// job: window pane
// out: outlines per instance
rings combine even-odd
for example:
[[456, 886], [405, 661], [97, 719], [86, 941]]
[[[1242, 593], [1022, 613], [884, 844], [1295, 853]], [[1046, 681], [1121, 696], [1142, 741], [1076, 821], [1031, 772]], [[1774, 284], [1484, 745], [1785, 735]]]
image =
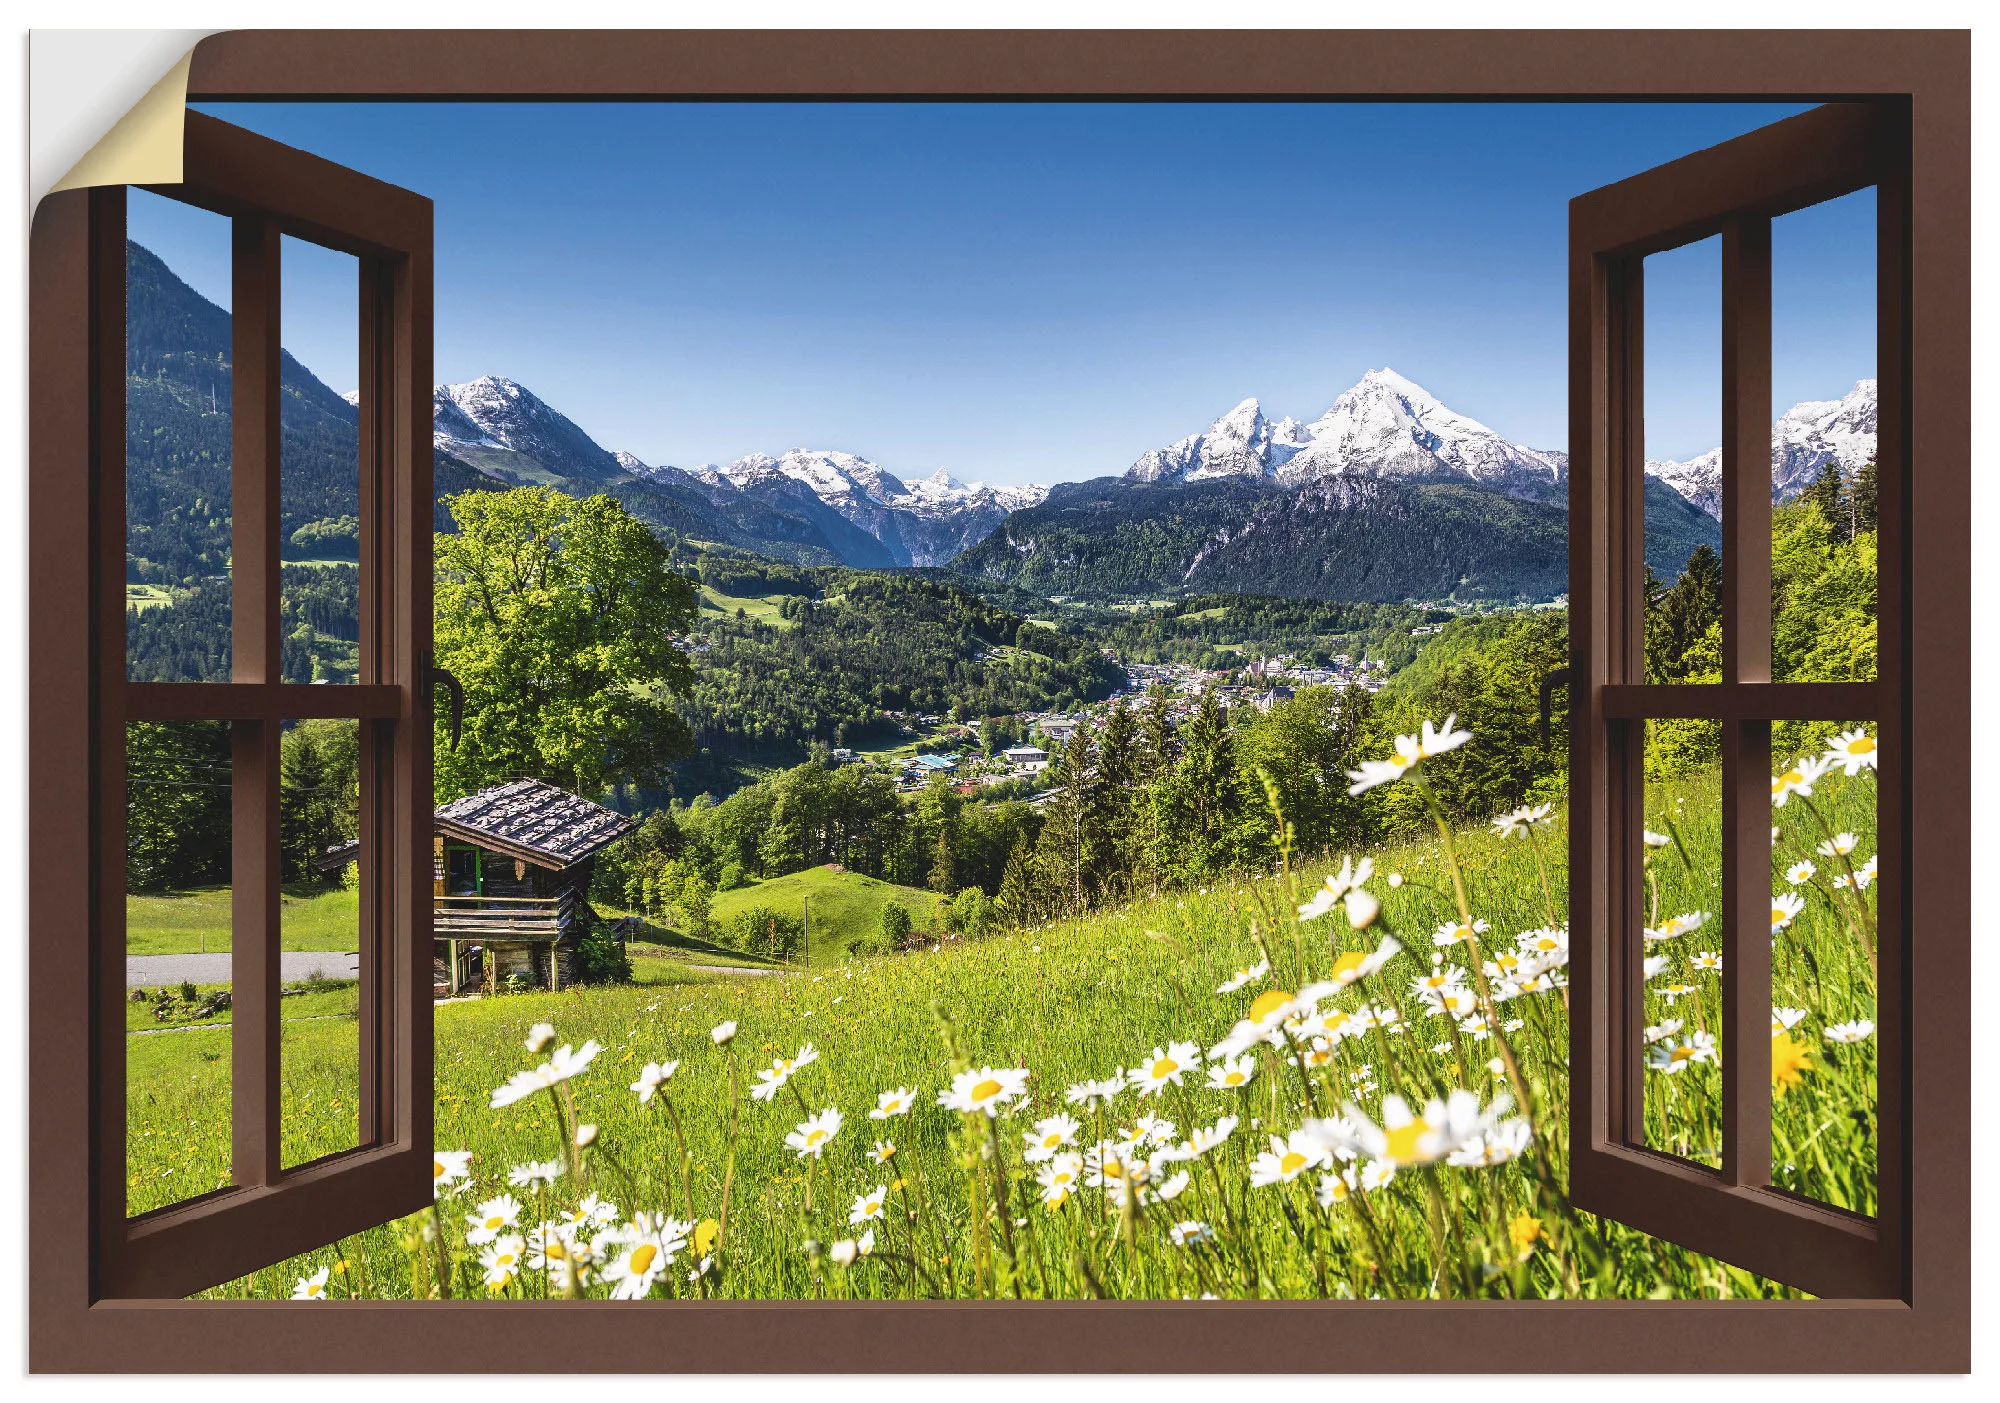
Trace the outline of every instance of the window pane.
[[227, 218], [135, 189], [128, 191], [126, 364], [127, 676], [142, 681], [227, 681], [230, 673], [231, 449], [231, 232]]
[[1715, 237], [1646, 258], [1644, 300], [1645, 513], [1644, 553], [1648, 572], [1645, 643], [1646, 678], [1648, 682], [1695, 683], [1720, 681], [1721, 549], [1721, 239]]
[[282, 241], [282, 471], [282, 663], [284, 679], [295, 682], [354, 682], [357, 678], [360, 621], [358, 401], [359, 389], [358, 263], [355, 257], [287, 236]]
[[1772, 398], [1773, 552], [1772, 676], [1779, 681], [1874, 680], [1876, 674], [1876, 286], [1875, 193], [1871, 188], [1773, 220]]
[[127, 1212], [136, 1215], [228, 1186], [231, 1181], [231, 743], [229, 726], [223, 722], [128, 723], [126, 741]]
[[281, 918], [281, 1143], [286, 1168], [360, 1144], [359, 902], [357, 721], [343, 718], [289, 722], [281, 740], [280, 839], [283, 867]]
[[1721, 1165], [1721, 1068], [1723, 1017], [1721, 970], [1721, 781], [1713, 723], [1657, 720], [1646, 723], [1647, 761], [1644, 832], [1643, 954], [1646, 961], [1643, 1092], [1644, 1145], [1713, 1167]]
[[1876, 1203], [1876, 937], [1877, 795], [1873, 723], [1793, 722], [1774, 724], [1773, 751], [1779, 771], [1772, 783], [1773, 1081], [1773, 1184], [1830, 1204], [1872, 1214]]

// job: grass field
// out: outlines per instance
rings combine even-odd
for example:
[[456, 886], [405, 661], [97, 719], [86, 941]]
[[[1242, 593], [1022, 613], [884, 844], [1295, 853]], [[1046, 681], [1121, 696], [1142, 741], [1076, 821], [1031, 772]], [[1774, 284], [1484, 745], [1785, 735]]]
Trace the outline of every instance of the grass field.
[[142, 611], [153, 608], [170, 607], [173, 601], [171, 593], [163, 586], [151, 584], [128, 582], [126, 586], [126, 606], [128, 610]]
[[734, 596], [723, 594], [707, 584], [699, 587], [699, 606], [701, 614], [734, 617], [740, 608], [748, 621], [760, 621], [779, 628], [789, 628], [793, 623], [781, 616], [780, 609], [784, 594], [774, 594], [759, 596]]
[[[127, 895], [127, 954], [138, 955], [228, 951], [231, 947], [231, 889], [225, 885], [157, 895]], [[358, 949], [358, 897], [356, 892], [336, 889], [308, 894], [284, 893], [281, 911], [281, 948], [291, 951], [350, 951]]]
[[[439, 1008], [437, 1148], [470, 1153], [465, 1180], [448, 1158], [434, 1246], [405, 1219], [229, 1285], [219, 1295], [287, 1295], [301, 1276], [326, 1267], [332, 1295], [560, 1294], [564, 1268], [517, 1270], [468, 1237], [467, 1217], [488, 1200], [505, 1229], [572, 1244], [585, 1264], [578, 1291], [746, 1297], [992, 1296], [1786, 1296], [1785, 1288], [1571, 1209], [1566, 1200], [1567, 1018], [1560, 945], [1562, 814], [1510, 840], [1482, 827], [1378, 850], [1361, 896], [1306, 922], [1291, 915], [1326, 869], [1224, 883], [978, 942], [778, 975], [508, 997]], [[1873, 1046], [1857, 1021], [1872, 1016], [1871, 902], [1854, 881], [1873, 849], [1873, 776], [1832, 774], [1774, 814], [1774, 1155], [1784, 1187], [1866, 1213], [1873, 1207]], [[1714, 916], [1720, 833], [1712, 772], [1648, 791], [1648, 895], [1649, 1143], [1698, 1157], [1711, 1142], [1719, 1076]], [[214, 1032], [139, 1038], [163, 1100], [131, 1142], [134, 1183], [186, 1162], [219, 1170], [228, 1060], [202, 1061], [194, 1042]], [[493, 1090], [549, 1055], [522, 1051], [529, 1027], [547, 1021], [560, 1043], [604, 1049], [567, 1078], [494, 1110]], [[302, 1107], [338, 1107], [331, 1051], [351, 1047], [352, 1029], [314, 1021], [287, 1025], [287, 1056], [325, 1082], [299, 1085]], [[678, 1064], [646, 1103], [629, 1089], [649, 1061]], [[772, 1099], [746, 1098], [751, 1071], [776, 1059]], [[1248, 1029], [1242, 1061], [1201, 1052]], [[1288, 992], [1333, 983], [1310, 1016]], [[510, 1170], [538, 1160], [552, 1173], [509, 1188]], [[625, 1226], [562, 1226], [594, 1208]], [[314, 1121], [317, 1146], [337, 1138], [338, 1116]], [[996, 1117], [939, 1104], [955, 1085], [962, 1105], [991, 1105]], [[577, 1121], [596, 1127], [589, 1150], [570, 1150]], [[880, 1096], [913, 1093], [876, 1120]], [[737, 1030], [724, 1047], [709, 1032], [727, 1019]], [[1047, 1158], [1031, 1148], [1044, 1136], [1065, 1142]]]
[[894, 901], [909, 912], [913, 928], [933, 927], [937, 901], [935, 894], [850, 872], [836, 872], [825, 866], [762, 881], [715, 895], [711, 915], [722, 924], [738, 911], [761, 906], [798, 916], [810, 902], [809, 964], [842, 959], [848, 941], [878, 932], [883, 908]]

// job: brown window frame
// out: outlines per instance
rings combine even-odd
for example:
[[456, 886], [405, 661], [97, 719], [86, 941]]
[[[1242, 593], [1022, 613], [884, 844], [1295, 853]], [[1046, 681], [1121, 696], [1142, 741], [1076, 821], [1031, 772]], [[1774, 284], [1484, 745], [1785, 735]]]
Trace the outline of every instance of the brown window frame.
[[[87, 827], [59, 867], [95, 897], [81, 950], [98, 976], [88, 1054], [75, 1061], [77, 1103], [94, 1107], [85, 1165], [93, 1296], [103, 1300], [180, 1296], [428, 1204], [431, 1184], [430, 716], [419, 689], [431, 628], [430, 296], [431, 208], [429, 200], [195, 112], [186, 116], [183, 181], [155, 193], [220, 214], [230, 221], [232, 264], [232, 654], [230, 682], [128, 682], [125, 604], [126, 188], [99, 186], [63, 204], [71, 227], [47, 232], [69, 258], [47, 290], [67, 293], [87, 332], [88, 485], [95, 522], [73, 561], [84, 566], [79, 590], [61, 602], [89, 611], [73, 625], [89, 640], [86, 672], [65, 672], [66, 696], [95, 731], [89, 789], [75, 806]], [[228, 721], [232, 753], [232, 1186], [128, 1218], [124, 998], [125, 737], [129, 721]], [[287, 719], [352, 717], [360, 728], [358, 1148], [288, 1169], [281, 1161], [279, 739]], [[281, 248], [287, 235], [355, 255], [358, 272], [360, 646], [357, 682], [330, 686], [285, 683], [280, 670]], [[36, 648], [37, 683], [49, 652]]]
[[[1905, 1078], [1908, 829], [1906, 412], [1911, 389], [1908, 234], [1910, 137], [1907, 103], [1891, 100], [1825, 105], [1575, 198], [1570, 207], [1571, 365], [1571, 736], [1570, 917], [1575, 932], [1571, 1065], [1590, 1069], [1574, 1079], [1571, 1102], [1572, 1197], [1578, 1206], [1826, 1297], [1889, 1297], [1904, 1294], [1910, 1202], [1903, 1191], [1909, 1142], [1900, 1087]], [[1770, 1187], [1772, 1094], [1762, 1050], [1773, 1008], [1769, 925], [1771, 721], [1840, 718], [1879, 727], [1878, 1197], [1882, 1208], [1872, 1220]], [[1876, 190], [1879, 529], [1878, 682], [1788, 683], [1771, 681], [1771, 505], [1770, 492], [1772, 219], [1871, 186]], [[1643, 1146], [1643, 727], [1663, 718], [1711, 718], [1722, 727], [1723, 1152], [1718, 1172]], [[1721, 681], [1712, 685], [1647, 684], [1644, 665], [1644, 261], [1649, 255], [1720, 236], [1724, 528]]]
[[[88, 1270], [90, 1115], [84, 1096], [90, 1052], [88, 847], [90, 525], [89, 193], [52, 195], [37, 211], [31, 262], [31, 829], [31, 1216], [30, 1359], [36, 1370], [540, 1369], [857, 1370], [1280, 1370], [1515, 1369], [1964, 1370], [1969, 1359], [1968, 920], [1969, 559], [1969, 37], [1961, 32], [687, 32], [683, 33], [246, 31], [204, 39], [193, 59], [190, 99], [777, 99], [1778, 100], [1899, 99], [1909, 111], [1909, 349], [1923, 402], [1905, 405], [1905, 537], [1925, 543], [1908, 557], [1900, 707], [1924, 746], [1903, 772], [1907, 822], [1926, 835], [1905, 861], [1904, 1145], [1902, 1197], [1923, 1209], [1906, 1217], [1899, 1280], [1864, 1298], [1790, 1302], [954, 1302], [869, 1305], [870, 1328], [856, 1329], [855, 1306], [810, 1302], [368, 1303], [195, 1302], [109, 1298]], [[406, 715], [420, 714], [413, 670], [397, 675]], [[1601, 1051], [1584, 1042], [1580, 1078], [1602, 1079]]]

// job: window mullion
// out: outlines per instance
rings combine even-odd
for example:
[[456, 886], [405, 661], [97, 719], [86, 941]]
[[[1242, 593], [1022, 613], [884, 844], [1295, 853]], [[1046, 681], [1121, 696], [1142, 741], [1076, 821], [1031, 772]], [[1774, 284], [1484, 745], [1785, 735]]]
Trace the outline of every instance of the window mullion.
[[[1738, 214], [1722, 230], [1723, 600], [1723, 686], [1769, 682], [1771, 675], [1771, 221], [1768, 215]], [[1764, 1055], [1771, 1005], [1769, 790], [1770, 723], [1762, 718], [1735, 718], [1722, 722], [1723, 1143], [1722, 1178], [1732, 1186], [1765, 1187], [1771, 1180], [1771, 1089]]]
[[[281, 536], [280, 233], [274, 220], [240, 215], [233, 220], [232, 333], [232, 681], [272, 684], [282, 681], [280, 544]], [[278, 839], [281, 716], [269, 714], [233, 725], [232, 999], [233, 1175], [239, 1187], [275, 1184], [282, 1170], [279, 1015], [280, 983], [281, 858]]]

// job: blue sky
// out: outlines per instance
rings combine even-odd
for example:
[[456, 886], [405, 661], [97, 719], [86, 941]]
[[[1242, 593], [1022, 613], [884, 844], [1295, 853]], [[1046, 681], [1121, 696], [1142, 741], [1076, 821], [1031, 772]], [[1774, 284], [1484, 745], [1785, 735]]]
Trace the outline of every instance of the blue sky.
[[[206, 104], [211, 113], [429, 195], [437, 201], [437, 377], [455, 382], [490, 373], [519, 379], [608, 447], [683, 466], [800, 446], [856, 451], [907, 477], [946, 466], [961, 477], [1014, 482], [1112, 474], [1254, 394], [1272, 415], [1313, 418], [1368, 368], [1389, 365], [1517, 442], [1565, 447], [1565, 202], [1572, 195], [1799, 110], [1779, 105], [1123, 104]], [[1873, 369], [1872, 206], [1866, 194], [1779, 221], [1774, 316], [1774, 403], [1838, 396]], [[1657, 259], [1648, 294], [1648, 453], [1688, 457], [1719, 441], [1716, 262], [1712, 244]], [[352, 260], [322, 252], [287, 261], [285, 345], [338, 390], [353, 388]], [[199, 290], [227, 304], [227, 239], [215, 217], [135, 200], [131, 227]]]

